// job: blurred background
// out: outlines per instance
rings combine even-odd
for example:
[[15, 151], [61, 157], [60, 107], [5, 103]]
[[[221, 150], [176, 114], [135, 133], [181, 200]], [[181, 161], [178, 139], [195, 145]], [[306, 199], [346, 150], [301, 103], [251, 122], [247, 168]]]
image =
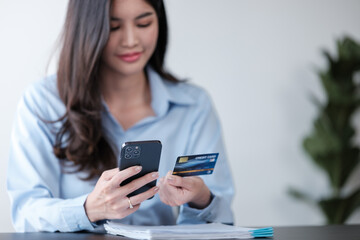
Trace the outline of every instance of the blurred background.
[[[236, 195], [232, 206], [236, 217], [236, 225], [254, 226], [316, 225], [325, 224], [326, 220], [319, 208], [294, 199], [288, 192], [290, 186], [303, 191], [318, 200], [331, 194], [330, 184], [326, 174], [315, 165], [302, 146], [303, 139], [310, 134], [319, 110], [311, 101], [309, 96], [313, 94], [322, 102], [327, 99], [317, 73], [328, 65], [321, 51], [325, 49], [336, 56], [336, 41], [347, 35], [360, 42], [360, 0], [268, 0], [165, 0], [170, 28], [170, 41], [166, 64], [174, 74], [206, 89], [211, 95], [221, 120], [228, 154], [236, 186]], [[0, 232], [12, 232], [10, 204], [6, 191], [6, 177], [10, 134], [16, 106], [24, 90], [32, 83], [48, 74], [54, 73], [56, 60], [51, 62], [46, 73], [46, 67], [56, 46], [56, 41], [64, 20], [67, 0], [50, 1], [46, 0], [20, 0], [14, 1], [0, 0], [0, 79], [1, 83], [0, 94], [1, 123], [0, 130]], [[360, 181], [360, 170], [358, 166], [347, 182], [347, 188], [355, 187]], [[353, 213], [346, 223], [360, 223], [360, 210]], [[353, 122], [360, 133], [360, 118], [357, 113]], [[358, 134], [354, 138], [355, 144], [360, 145], [360, 138]]]

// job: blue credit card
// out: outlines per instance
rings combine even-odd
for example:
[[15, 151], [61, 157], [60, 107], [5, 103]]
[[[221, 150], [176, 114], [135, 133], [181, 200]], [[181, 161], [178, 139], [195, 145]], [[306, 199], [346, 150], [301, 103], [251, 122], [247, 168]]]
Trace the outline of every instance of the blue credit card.
[[178, 157], [173, 171], [173, 175], [184, 176], [190, 176], [203, 175], [212, 174], [218, 157], [219, 153], [211, 153], [209, 154], [190, 155], [188, 156], [180, 156]]

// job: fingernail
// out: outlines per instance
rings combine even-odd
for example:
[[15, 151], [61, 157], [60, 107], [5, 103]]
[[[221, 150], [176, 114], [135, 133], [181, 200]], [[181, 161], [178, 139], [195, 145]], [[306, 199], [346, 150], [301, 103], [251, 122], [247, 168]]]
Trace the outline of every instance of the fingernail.
[[173, 182], [174, 180], [174, 178], [170, 176], [166, 179], [170, 182]]
[[155, 187], [154, 190], [154, 192], [157, 192], [159, 189], [159, 187]]
[[159, 175], [158, 172], [156, 172], [151, 175], [153, 179], [154, 178], [158, 178]]
[[141, 166], [137, 166], [135, 169], [136, 172], [140, 172], [142, 168]]

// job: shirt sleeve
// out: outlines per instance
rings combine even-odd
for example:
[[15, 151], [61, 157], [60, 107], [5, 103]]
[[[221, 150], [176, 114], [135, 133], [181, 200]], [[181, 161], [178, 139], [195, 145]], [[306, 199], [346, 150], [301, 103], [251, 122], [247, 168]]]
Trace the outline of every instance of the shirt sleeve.
[[11, 213], [14, 226], [17, 232], [23, 232], [46, 231], [52, 232], [56, 231], [69, 232], [94, 229], [85, 212], [84, 205], [87, 195], [82, 195], [72, 199], [60, 199], [60, 193], [61, 167], [59, 161], [54, 155], [52, 147], [52, 142], [54, 138], [54, 134], [48, 124], [42, 120], [43, 115], [41, 110], [46, 104], [46, 98], [42, 99], [34, 89], [27, 91], [22, 99], [19, 103], [11, 136], [10, 153], [8, 165], [7, 186], [8, 193], [11, 201]]
[[215, 110], [212, 105], [211, 100], [205, 92], [201, 96], [197, 106], [198, 111], [194, 115], [194, 122], [186, 152], [187, 155], [206, 153], [219, 153], [218, 159], [213, 174], [202, 176], [203, 180], [210, 190], [213, 195], [213, 198], [209, 206], [201, 210], [189, 207], [189, 204], [182, 205], [180, 208], [177, 224], [191, 224], [213, 222], [218, 222], [228, 224], [233, 224], [233, 214], [231, 209], [231, 205], [234, 193], [232, 177], [223, 143], [221, 127], [218, 117]]

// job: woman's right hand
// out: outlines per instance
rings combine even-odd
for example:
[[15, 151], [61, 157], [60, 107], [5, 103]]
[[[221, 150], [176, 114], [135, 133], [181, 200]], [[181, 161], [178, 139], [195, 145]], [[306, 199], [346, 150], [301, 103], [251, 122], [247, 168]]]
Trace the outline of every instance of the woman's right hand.
[[[159, 176], [157, 172], [147, 174], [123, 186], [119, 186], [123, 181], [132, 176], [138, 174], [141, 170], [141, 166], [134, 166], [121, 171], [117, 168], [105, 171], [103, 173], [97, 182], [95, 188], [88, 196], [84, 206], [87, 215], [90, 221], [94, 222], [105, 219], [121, 219], [131, 214], [139, 209], [141, 203], [154, 195], [158, 192], [159, 188], [156, 186], [140, 194], [128, 198], [127, 195], [137, 189], [154, 180]], [[133, 207], [134, 208], [130, 208], [129, 199]]]

